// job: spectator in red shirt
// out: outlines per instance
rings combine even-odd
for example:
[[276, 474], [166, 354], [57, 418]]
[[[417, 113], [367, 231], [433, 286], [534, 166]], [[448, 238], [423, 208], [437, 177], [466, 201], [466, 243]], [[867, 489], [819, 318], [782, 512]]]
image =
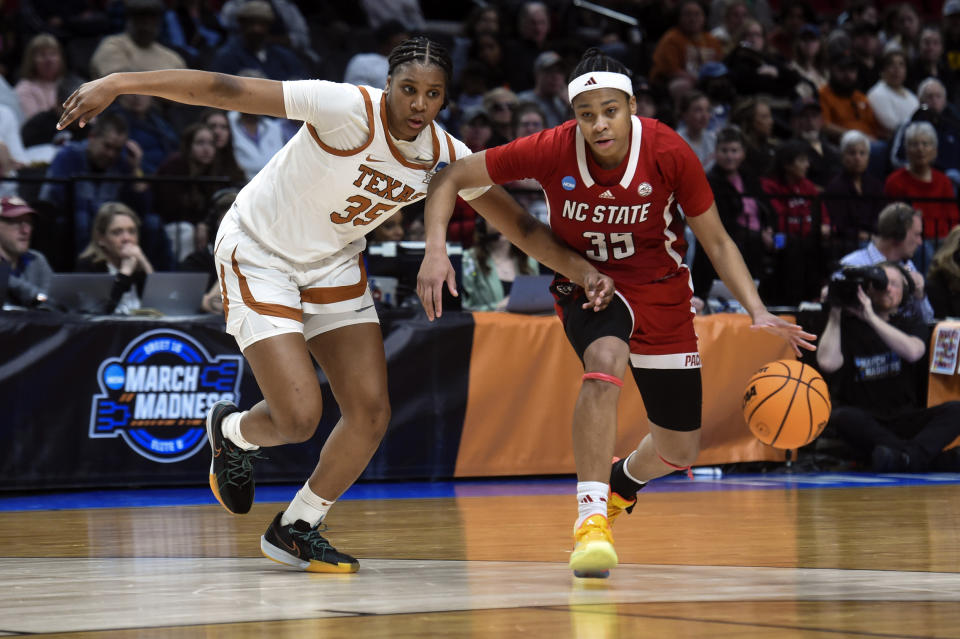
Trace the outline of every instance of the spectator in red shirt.
[[[937, 154], [938, 139], [934, 127], [928, 122], [915, 122], [908, 126], [904, 135], [908, 166], [896, 170], [887, 177], [884, 187], [884, 194], [891, 198], [912, 202], [913, 206], [923, 212], [925, 240], [922, 255], [917, 255], [918, 266], [922, 271], [930, 263], [937, 240], [944, 238], [960, 218], [956, 202], [956, 196], [952, 183], [946, 175], [932, 166]], [[944, 201], [925, 201], [913, 198], [940, 198]]]

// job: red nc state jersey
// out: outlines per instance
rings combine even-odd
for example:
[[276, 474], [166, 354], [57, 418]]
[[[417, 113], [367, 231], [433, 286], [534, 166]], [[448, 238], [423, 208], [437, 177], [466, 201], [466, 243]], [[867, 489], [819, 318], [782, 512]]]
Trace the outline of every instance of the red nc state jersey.
[[486, 151], [486, 166], [493, 181], [500, 184], [523, 178], [534, 178], [540, 183], [546, 195], [552, 231], [570, 246], [593, 262], [598, 270], [612, 277], [619, 288], [633, 288], [680, 274], [686, 246], [678, 204], [686, 216], [696, 216], [706, 211], [713, 202], [713, 195], [699, 160], [684, 140], [669, 127], [656, 120], [633, 116], [630, 147], [620, 179], [610, 184], [597, 184], [587, 163], [589, 149], [575, 120]]

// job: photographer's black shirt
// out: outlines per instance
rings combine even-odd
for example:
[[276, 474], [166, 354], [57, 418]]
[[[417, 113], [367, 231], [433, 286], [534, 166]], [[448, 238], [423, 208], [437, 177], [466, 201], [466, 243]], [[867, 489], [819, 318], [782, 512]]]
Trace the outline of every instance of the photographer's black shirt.
[[[924, 359], [912, 364], [903, 359], [888, 346], [868, 324], [844, 312], [841, 322], [841, 349], [844, 359], [842, 367], [828, 377], [833, 405], [849, 405], [858, 407], [878, 416], [887, 417], [922, 407], [918, 397], [918, 385], [919, 365]], [[926, 325], [918, 317], [892, 317], [889, 323], [907, 334], [918, 337], [926, 344], [929, 332]]]

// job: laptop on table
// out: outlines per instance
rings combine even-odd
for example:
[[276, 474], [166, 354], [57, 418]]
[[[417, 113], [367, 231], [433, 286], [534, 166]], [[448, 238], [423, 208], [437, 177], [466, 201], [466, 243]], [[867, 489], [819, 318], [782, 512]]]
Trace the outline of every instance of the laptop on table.
[[553, 312], [555, 300], [549, 289], [554, 277], [553, 275], [517, 275], [510, 289], [509, 297], [506, 308], [506, 312], [530, 314], [544, 314]]
[[55, 303], [72, 312], [95, 314], [105, 313], [110, 299], [110, 295], [115, 279], [114, 275], [107, 273], [53, 273], [47, 295]]
[[201, 306], [203, 297], [206, 292], [209, 275], [204, 272], [182, 272], [156, 272], [148, 274], [141, 299], [141, 310], [154, 310], [166, 316], [188, 316], [202, 313]]

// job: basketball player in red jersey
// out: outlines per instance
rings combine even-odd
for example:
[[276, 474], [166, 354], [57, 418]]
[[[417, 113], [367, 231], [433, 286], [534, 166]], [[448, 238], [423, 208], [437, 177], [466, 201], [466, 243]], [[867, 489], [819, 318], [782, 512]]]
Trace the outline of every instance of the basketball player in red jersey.
[[[608, 522], [636, 504], [636, 493], [648, 481], [678, 469], [687, 470], [699, 454], [702, 391], [697, 338], [693, 327], [692, 286], [688, 267], [681, 261], [686, 249], [680, 208], [723, 280], [752, 317], [754, 325], [786, 338], [796, 350], [811, 349], [815, 336], [768, 313], [737, 248], [723, 228], [700, 162], [686, 143], [670, 128], [656, 120], [635, 117], [636, 103], [626, 68], [593, 48], [587, 51], [571, 75], [569, 94], [576, 120], [471, 156], [448, 167], [430, 184], [426, 209], [427, 252], [419, 275], [418, 290], [429, 318], [440, 315], [440, 293], [444, 280], [455, 293], [454, 274], [445, 253], [445, 230], [459, 189], [535, 177], [542, 186], [549, 206], [551, 230], [615, 281], [618, 294], [604, 312], [584, 312], [582, 290], [566, 278], [556, 277], [552, 287], [568, 339], [584, 363], [585, 373], [573, 417], [573, 442], [577, 467], [579, 516], [574, 527], [575, 546], [569, 562], [577, 576], [606, 576], [617, 561]], [[627, 458], [610, 466], [616, 435], [616, 410], [624, 370], [629, 362], [648, 414], [650, 432]]]

